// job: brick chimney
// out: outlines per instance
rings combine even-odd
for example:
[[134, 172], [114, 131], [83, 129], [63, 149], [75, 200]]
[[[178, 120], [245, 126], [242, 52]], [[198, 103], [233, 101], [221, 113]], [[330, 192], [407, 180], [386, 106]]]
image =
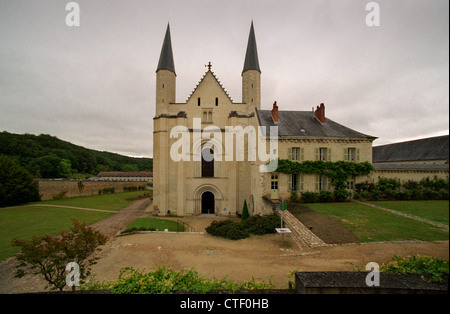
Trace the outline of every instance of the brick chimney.
[[321, 103], [319, 107], [318, 105], [315, 111], [315, 116], [323, 125], [325, 122], [325, 107], [323, 103]]
[[273, 105], [273, 108], [271, 112], [273, 120], [276, 123], [278, 123], [278, 108], [276, 100]]

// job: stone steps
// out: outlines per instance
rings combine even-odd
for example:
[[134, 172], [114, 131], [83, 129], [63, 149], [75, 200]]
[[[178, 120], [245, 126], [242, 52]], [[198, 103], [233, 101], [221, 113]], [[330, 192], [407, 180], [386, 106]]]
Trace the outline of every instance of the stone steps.
[[322, 246], [326, 246], [326, 243], [319, 238], [304, 225], [293, 215], [286, 209], [283, 213], [283, 221], [286, 226], [292, 231], [291, 235], [293, 239], [297, 244], [301, 248], [310, 248]]

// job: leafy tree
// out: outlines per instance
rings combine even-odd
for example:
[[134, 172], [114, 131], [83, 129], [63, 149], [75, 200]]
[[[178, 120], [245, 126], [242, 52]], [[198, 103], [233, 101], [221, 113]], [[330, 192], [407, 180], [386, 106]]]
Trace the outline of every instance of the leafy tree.
[[71, 167], [71, 163], [70, 160], [66, 159], [61, 159], [60, 163], [57, 168], [60, 177], [67, 178], [73, 171]]
[[85, 278], [89, 276], [91, 272], [90, 267], [97, 263], [98, 257], [95, 257], [93, 253], [98, 250], [98, 246], [106, 243], [107, 238], [103, 235], [91, 227], [86, 226], [85, 223], [81, 224], [76, 220], [72, 219], [73, 224], [69, 232], [65, 232], [55, 237], [45, 236], [35, 236], [30, 240], [19, 240], [15, 239], [11, 242], [13, 246], [20, 246], [21, 250], [16, 257], [21, 263], [17, 268], [16, 277], [21, 277], [25, 275], [28, 270], [33, 274], [43, 276], [51, 290], [59, 289], [61, 292], [66, 284], [66, 276], [65, 272], [67, 264], [73, 262], [77, 263], [79, 267], [80, 283], [83, 283]]
[[0, 207], [16, 205], [33, 201], [37, 201], [40, 199], [38, 191], [38, 187], [31, 174], [19, 166], [10, 158], [6, 156], [0, 156]]

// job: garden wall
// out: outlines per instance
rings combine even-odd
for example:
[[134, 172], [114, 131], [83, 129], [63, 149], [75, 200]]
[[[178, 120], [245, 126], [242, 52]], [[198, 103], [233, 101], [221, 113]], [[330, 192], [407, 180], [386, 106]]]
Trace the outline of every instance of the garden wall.
[[114, 188], [114, 192], [123, 192], [131, 188], [140, 189], [145, 189], [148, 181], [142, 182], [131, 182], [109, 181], [98, 181], [78, 180], [56, 179], [38, 179], [39, 195], [41, 196], [41, 200], [50, 200], [57, 196], [68, 197], [89, 196], [94, 195], [98, 195], [99, 191], [103, 191], [103, 189], [109, 189]]

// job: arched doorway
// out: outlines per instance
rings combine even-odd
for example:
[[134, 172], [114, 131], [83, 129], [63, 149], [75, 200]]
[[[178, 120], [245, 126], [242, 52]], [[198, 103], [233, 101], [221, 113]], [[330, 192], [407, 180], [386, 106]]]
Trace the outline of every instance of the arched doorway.
[[212, 214], [214, 213], [215, 205], [215, 198], [213, 193], [208, 191], [207, 191], [202, 194], [202, 200], [201, 213], [204, 214]]

